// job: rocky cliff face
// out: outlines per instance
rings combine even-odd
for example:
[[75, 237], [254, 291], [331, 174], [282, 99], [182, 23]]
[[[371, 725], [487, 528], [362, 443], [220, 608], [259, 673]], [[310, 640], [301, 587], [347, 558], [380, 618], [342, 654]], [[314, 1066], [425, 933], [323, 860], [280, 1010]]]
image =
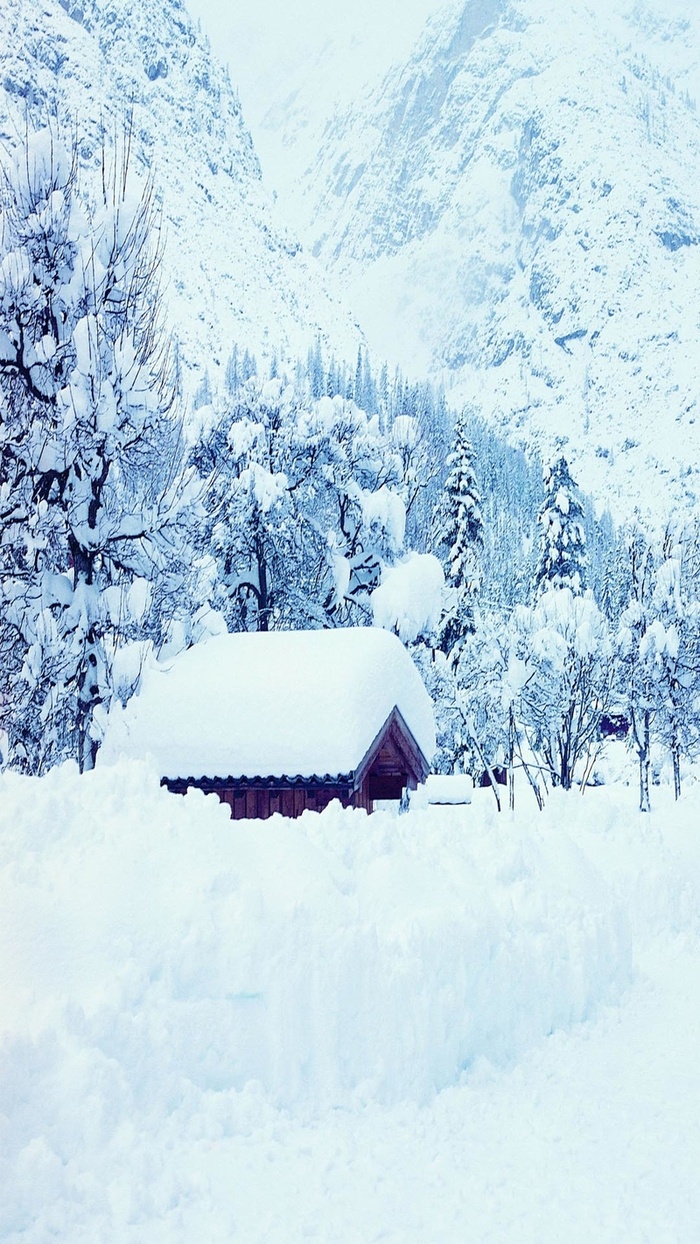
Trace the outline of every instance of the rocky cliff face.
[[423, 366], [444, 375], [455, 399], [471, 401], [514, 438], [570, 453], [585, 484], [604, 498], [614, 494], [622, 508], [654, 498], [694, 501], [700, 494], [700, 122], [690, 91], [697, 79], [698, 21], [677, 2], [616, 6], [615, 0], [554, 6], [541, 0], [468, 0], [435, 17], [410, 61], [392, 72], [371, 96], [328, 122], [320, 150], [308, 169], [296, 211], [305, 215], [306, 236], [357, 310], [374, 348], [414, 370]]
[[262, 354], [303, 355], [318, 334], [339, 353], [354, 357], [360, 334], [350, 315], [329, 292], [320, 268], [286, 228], [262, 185], [259, 164], [228, 74], [211, 56], [207, 43], [178, 0], [40, 0], [5, 0], [0, 7], [0, 129], [5, 143], [13, 144], [21, 133], [27, 108], [35, 121], [57, 116], [76, 126], [82, 162], [98, 164], [101, 125], [109, 137], [122, 131], [125, 115], [133, 103], [135, 124], [133, 164], [144, 175], [151, 173], [163, 208], [166, 238], [164, 261], [168, 315], [181, 341], [183, 361], [194, 382], [206, 366], [214, 379], [235, 342]]

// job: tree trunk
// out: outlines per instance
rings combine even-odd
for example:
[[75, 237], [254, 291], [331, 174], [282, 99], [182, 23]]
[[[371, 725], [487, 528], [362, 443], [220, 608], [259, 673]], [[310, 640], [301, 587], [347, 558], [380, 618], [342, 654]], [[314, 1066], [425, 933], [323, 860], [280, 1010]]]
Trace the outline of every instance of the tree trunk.
[[651, 811], [649, 785], [650, 763], [650, 713], [645, 710], [643, 718], [642, 745], [638, 748], [640, 777], [640, 811], [646, 813]]
[[[570, 769], [570, 750], [571, 728], [570, 720], [566, 720], [561, 729], [558, 741], [559, 761], [559, 779], [562, 789], [567, 791], [571, 788], [572, 782], [572, 775]], [[571, 709], [568, 710], [570, 715]]]
[[259, 540], [256, 547], [258, 580], [258, 595], [257, 599], [258, 609], [257, 628], [259, 632], [267, 632], [269, 628], [270, 603], [269, 599], [267, 566], [261, 540]]
[[[78, 765], [81, 773], [94, 768], [97, 747], [90, 735], [95, 707], [105, 699], [104, 684], [100, 686], [101, 681], [100, 672], [104, 667], [101, 641], [98, 636], [88, 611], [88, 627], [84, 637], [83, 653], [76, 670], [77, 691], [76, 724]], [[70, 546], [74, 579], [74, 591], [81, 583], [87, 589], [92, 587], [95, 581], [96, 553], [86, 549], [71, 535]]]
[[470, 729], [471, 740], [473, 744], [481, 763], [484, 767], [489, 779], [490, 784], [496, 801], [498, 812], [501, 813], [501, 803], [498, 788], [492, 768], [488, 763], [477, 739], [474, 731]]
[[674, 785], [674, 795], [676, 800], [680, 799], [681, 789], [681, 782], [680, 761], [681, 759], [680, 746], [676, 731], [674, 730], [671, 749], [672, 754]]
[[514, 715], [514, 711], [511, 704], [509, 712], [509, 740], [508, 773], [509, 809], [513, 813], [515, 805], [515, 779], [514, 760], [516, 737], [516, 732]]

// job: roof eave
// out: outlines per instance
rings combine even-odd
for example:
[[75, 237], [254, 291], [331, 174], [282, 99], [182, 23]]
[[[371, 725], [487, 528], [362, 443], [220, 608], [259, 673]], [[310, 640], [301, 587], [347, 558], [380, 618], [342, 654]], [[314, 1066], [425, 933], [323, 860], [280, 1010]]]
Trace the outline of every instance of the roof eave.
[[196, 777], [192, 775], [185, 777], [162, 776], [160, 780], [162, 786], [187, 788], [191, 786], [203, 790], [216, 790], [236, 787], [243, 788], [279, 788], [290, 789], [312, 785], [321, 788], [333, 786], [347, 786], [354, 790], [355, 774], [351, 772], [347, 774], [299, 775], [209, 776]]

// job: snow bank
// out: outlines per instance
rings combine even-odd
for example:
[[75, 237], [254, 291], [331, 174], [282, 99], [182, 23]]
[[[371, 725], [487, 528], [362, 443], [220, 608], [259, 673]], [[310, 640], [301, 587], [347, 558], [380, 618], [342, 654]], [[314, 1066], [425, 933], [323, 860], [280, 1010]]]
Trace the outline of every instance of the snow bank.
[[152, 756], [162, 777], [336, 775], [349, 774], [357, 768], [395, 706], [399, 708], [428, 762], [435, 748], [432, 704], [414, 663], [397, 637], [372, 627], [347, 629], [220, 635], [194, 646], [165, 666], [145, 672], [142, 690], [122, 711], [118, 705], [110, 718], [99, 762], [111, 764], [122, 756], [132, 758]]
[[149, 766], [127, 763], [80, 777], [68, 766], [39, 781], [6, 774], [0, 782], [0, 897], [7, 934], [0, 947], [0, 1024], [14, 1051], [0, 1111], [11, 1112], [16, 1086], [36, 1060], [44, 1067], [28, 1090], [38, 1112], [48, 1092], [59, 1116], [76, 1099], [75, 1128], [87, 1100], [93, 1100], [96, 1127], [116, 1126], [136, 1110], [164, 1111], [180, 1095], [242, 1090], [256, 1080], [277, 1105], [310, 1109], [344, 1102], [357, 1091], [382, 1101], [428, 1098], [477, 1058], [509, 1060], [540, 1035], [584, 1017], [629, 977], [629, 959], [623, 919], [597, 876], [557, 826], [514, 826], [484, 808], [413, 813], [402, 818], [331, 808], [322, 816], [306, 814], [301, 821], [233, 822], [215, 797], [168, 795]]
[[[406, 1133], [405, 1162], [427, 1117], [415, 1111], [445, 1085], [487, 1084], [487, 1063], [512, 1066], [502, 1087], [509, 1101], [543, 1035], [570, 1027], [616, 996], [632, 977], [626, 911], [631, 902], [636, 936], [658, 924], [699, 929], [700, 866], [693, 799], [681, 803], [668, 835], [651, 819], [622, 810], [605, 790], [553, 798], [544, 814], [497, 815], [489, 792], [475, 791], [471, 807], [372, 817], [335, 807], [294, 821], [232, 822], [214, 797], [168, 795], [149, 766], [132, 762], [81, 777], [69, 766], [40, 779], [0, 777], [0, 899], [5, 923], [0, 948], [0, 1238], [12, 1244], [43, 1244], [47, 1239], [136, 1241], [302, 1239], [297, 1181], [306, 1187], [304, 1203], [321, 1239], [355, 1240], [353, 1214], [336, 1234], [324, 1228], [324, 1191], [335, 1176], [356, 1163], [352, 1129], [333, 1131], [330, 1121], [366, 1119], [370, 1183], [383, 1175], [382, 1127]], [[476, 1104], [473, 1093], [464, 1098], [444, 1094], [429, 1106], [437, 1130], [424, 1143], [444, 1147], [445, 1110], [467, 1119]], [[510, 1122], [502, 1108], [496, 1125], [530, 1135], [531, 1104], [524, 1081], [522, 1117]], [[479, 1153], [461, 1150], [454, 1167], [453, 1210], [462, 1205], [456, 1192]], [[496, 1088], [472, 1130], [480, 1135], [498, 1100]], [[427, 1220], [411, 1234], [389, 1233], [388, 1239], [427, 1239]], [[270, 1231], [265, 1206], [274, 1185], [278, 1208]], [[458, 1222], [439, 1238], [463, 1239]], [[597, 859], [610, 882], [604, 883], [588, 857]], [[284, 1154], [290, 1133], [300, 1152]], [[442, 1204], [441, 1182], [430, 1205]]]

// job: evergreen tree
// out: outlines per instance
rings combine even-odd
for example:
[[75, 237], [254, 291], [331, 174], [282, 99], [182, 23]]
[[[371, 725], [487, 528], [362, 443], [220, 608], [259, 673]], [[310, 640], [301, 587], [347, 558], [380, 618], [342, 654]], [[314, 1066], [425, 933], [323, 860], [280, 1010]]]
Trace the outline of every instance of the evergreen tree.
[[538, 516], [539, 534], [539, 557], [534, 580], [535, 596], [540, 595], [551, 588], [568, 588], [576, 595], [582, 593], [586, 586], [587, 561], [583, 503], [579, 490], [570, 473], [566, 459], [561, 456], [545, 469], [543, 478], [545, 494]]
[[656, 717], [662, 703], [662, 681], [660, 674], [659, 636], [654, 625], [654, 597], [656, 585], [656, 562], [650, 540], [636, 518], [624, 534], [627, 557], [627, 575], [629, 586], [628, 604], [621, 617], [618, 638], [621, 684], [630, 725], [630, 745], [636, 750], [639, 768], [640, 812], [650, 812], [650, 775], [652, 734]]
[[445, 572], [446, 600], [443, 618], [440, 625], [439, 645], [448, 656], [458, 649], [465, 636], [474, 630], [473, 602], [481, 582], [480, 556], [483, 545], [483, 523], [481, 511], [481, 502], [474, 470], [474, 450], [466, 435], [464, 424], [461, 419], [456, 426], [453, 448], [447, 459], [448, 474], [445, 482], [443, 496], [437, 512], [437, 541]]
[[240, 381], [244, 383], [256, 375], [258, 370], [255, 356], [250, 354], [246, 348], [242, 362], [240, 376]]
[[228, 393], [233, 396], [237, 394], [241, 381], [239, 366], [238, 347], [235, 343], [232, 352], [226, 365], [225, 374], [225, 383]]
[[381, 413], [383, 417], [383, 427], [386, 428], [387, 422], [389, 402], [389, 392], [388, 365], [384, 361], [380, 375], [378, 390], [378, 401]]
[[312, 396], [316, 399], [320, 398], [324, 393], [325, 389], [325, 385], [323, 361], [320, 338], [317, 338], [314, 348], [309, 351], [309, 379]]
[[326, 375], [325, 391], [326, 395], [332, 398], [340, 392], [339, 375], [339, 371], [337, 361], [332, 356]]
[[366, 409], [364, 398], [363, 373], [363, 365], [362, 350], [359, 346], [357, 357], [353, 389], [354, 400], [362, 409]]
[[212, 396], [211, 383], [208, 370], [206, 368], [193, 398], [192, 405], [195, 410], [210, 406], [212, 401]]

